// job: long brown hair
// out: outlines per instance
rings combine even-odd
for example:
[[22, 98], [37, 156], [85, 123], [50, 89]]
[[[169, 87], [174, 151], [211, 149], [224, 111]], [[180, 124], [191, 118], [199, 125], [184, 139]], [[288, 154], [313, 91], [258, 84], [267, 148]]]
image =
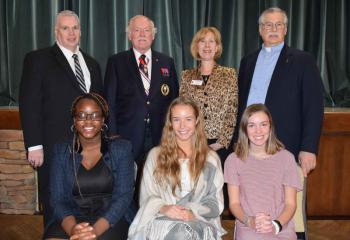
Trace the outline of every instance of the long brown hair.
[[285, 147], [278, 139], [275, 133], [275, 129], [271, 114], [267, 108], [264, 104], [252, 104], [246, 108], [242, 116], [240, 124], [239, 135], [237, 143], [235, 150], [237, 157], [244, 161], [248, 156], [249, 150], [249, 141], [247, 131], [248, 121], [250, 117], [254, 114], [258, 112], [263, 112], [268, 116], [270, 127], [270, 131], [267, 143], [265, 146], [265, 150], [267, 154], [274, 154]]
[[167, 112], [165, 123], [160, 144], [160, 151], [157, 160], [156, 167], [154, 171], [154, 175], [158, 183], [163, 186], [170, 184], [173, 193], [175, 196], [175, 190], [177, 186], [181, 189], [180, 175], [181, 171], [179, 159], [185, 155], [184, 151], [178, 146], [172, 124], [171, 120], [172, 118], [172, 111], [175, 106], [182, 105], [189, 106], [193, 109], [196, 119], [196, 126], [194, 134], [192, 138], [192, 154], [190, 157], [190, 174], [193, 184], [197, 182], [200, 174], [204, 166], [209, 150], [206, 137], [204, 130], [204, 120], [198, 106], [191, 99], [184, 97], [175, 98], [170, 105]]

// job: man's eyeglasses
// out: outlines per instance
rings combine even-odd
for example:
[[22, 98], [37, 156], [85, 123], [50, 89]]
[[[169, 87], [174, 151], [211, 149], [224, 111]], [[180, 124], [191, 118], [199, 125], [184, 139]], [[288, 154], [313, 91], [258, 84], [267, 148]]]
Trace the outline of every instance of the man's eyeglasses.
[[102, 114], [99, 112], [94, 112], [90, 114], [84, 112], [80, 112], [75, 115], [75, 119], [78, 121], [85, 121], [89, 119], [93, 121], [100, 121], [102, 118]]
[[274, 23], [270, 22], [265, 22], [267, 23], [261, 23], [261, 24], [265, 30], [271, 30], [275, 27], [278, 30], [280, 30], [284, 28], [285, 26], [285, 24], [281, 22]]

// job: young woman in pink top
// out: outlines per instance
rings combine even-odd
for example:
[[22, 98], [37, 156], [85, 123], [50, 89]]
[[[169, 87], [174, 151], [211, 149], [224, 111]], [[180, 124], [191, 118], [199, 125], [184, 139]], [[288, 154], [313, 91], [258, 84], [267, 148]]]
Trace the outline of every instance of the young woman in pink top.
[[239, 132], [239, 138], [236, 146], [235, 153], [230, 154], [225, 163], [224, 174], [225, 182], [228, 182], [229, 204], [230, 209], [236, 218], [236, 229], [235, 236], [237, 240], [254, 239], [254, 240], [265, 239], [297, 239], [292, 218], [296, 209], [296, 192], [301, 190], [301, 183], [296, 163], [293, 156], [289, 151], [285, 150], [283, 145], [277, 138], [275, 133], [271, 115], [265, 105], [261, 104], [253, 104], [246, 109], [242, 117]]

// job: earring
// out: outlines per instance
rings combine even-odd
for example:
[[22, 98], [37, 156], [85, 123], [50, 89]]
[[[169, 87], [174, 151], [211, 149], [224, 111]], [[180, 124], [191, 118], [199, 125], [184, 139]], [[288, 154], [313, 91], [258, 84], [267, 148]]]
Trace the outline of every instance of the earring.
[[108, 127], [107, 124], [104, 123], [102, 126], [101, 131], [103, 132], [107, 132], [108, 131]]
[[74, 124], [72, 124], [70, 128], [70, 129], [73, 134], [76, 130]]

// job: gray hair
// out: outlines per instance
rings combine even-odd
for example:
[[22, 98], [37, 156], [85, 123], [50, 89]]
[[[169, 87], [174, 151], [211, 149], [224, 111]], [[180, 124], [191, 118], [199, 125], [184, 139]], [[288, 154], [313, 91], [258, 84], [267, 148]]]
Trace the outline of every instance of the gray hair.
[[287, 15], [285, 11], [277, 7], [273, 7], [269, 8], [263, 11], [260, 16], [258, 20], [258, 25], [263, 24], [265, 15], [272, 13], [278, 12], [279, 13], [283, 15], [284, 20], [284, 24], [287, 25], [288, 23], [288, 19]]
[[75, 17], [77, 21], [79, 26], [80, 26], [80, 21], [78, 15], [74, 12], [70, 10], [64, 10], [60, 12], [56, 15], [56, 19], [55, 26], [57, 26], [58, 20], [59, 17], [64, 16], [71, 16]]
[[142, 15], [136, 15], [130, 19], [128, 23], [128, 26], [126, 28], [126, 33], [130, 34], [130, 28], [134, 21], [138, 18], [144, 17], [145, 18], [149, 21], [152, 29], [152, 32], [153, 38], [157, 32], [157, 28], [155, 27], [154, 23], [149, 17]]

